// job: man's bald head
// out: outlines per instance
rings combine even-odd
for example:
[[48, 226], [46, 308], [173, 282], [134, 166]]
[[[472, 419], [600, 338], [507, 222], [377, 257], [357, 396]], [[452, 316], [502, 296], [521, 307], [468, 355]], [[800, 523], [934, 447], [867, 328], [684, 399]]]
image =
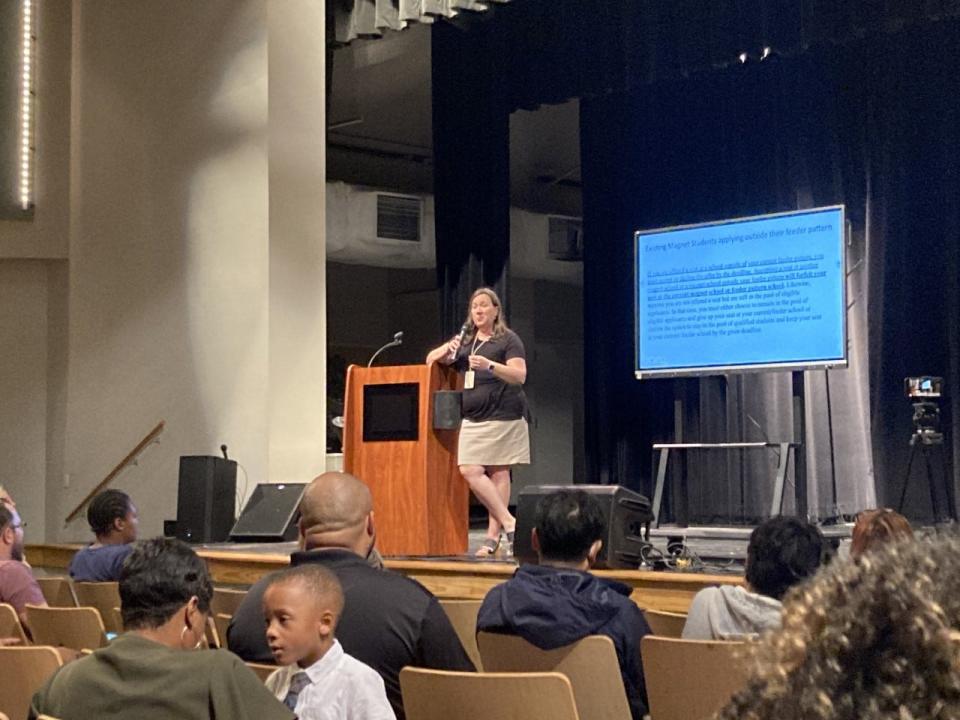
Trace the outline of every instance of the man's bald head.
[[372, 510], [372, 498], [368, 487], [355, 476], [340, 472], [328, 472], [317, 477], [307, 486], [300, 504], [300, 527], [306, 549], [328, 547], [346, 547], [365, 555], [373, 539]]

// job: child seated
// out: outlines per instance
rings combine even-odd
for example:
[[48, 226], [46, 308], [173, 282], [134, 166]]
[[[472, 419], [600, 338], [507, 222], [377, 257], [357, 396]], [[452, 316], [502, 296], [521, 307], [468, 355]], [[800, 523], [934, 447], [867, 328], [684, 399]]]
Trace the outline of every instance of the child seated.
[[395, 720], [395, 715], [387, 699], [383, 680], [376, 671], [345, 653], [335, 637], [336, 626], [343, 609], [343, 592], [335, 574], [317, 564], [304, 564], [278, 572], [265, 591], [263, 601], [267, 642], [277, 663], [283, 666], [268, 677], [266, 687], [302, 720]]
[[132, 544], [137, 540], [138, 512], [128, 495], [122, 491], [110, 489], [102, 492], [95, 496], [88, 507], [87, 516], [88, 522], [96, 538], [96, 542], [78, 551], [71, 560], [68, 571], [72, 579], [79, 582], [103, 582], [118, 581], [123, 563], [132, 550]]

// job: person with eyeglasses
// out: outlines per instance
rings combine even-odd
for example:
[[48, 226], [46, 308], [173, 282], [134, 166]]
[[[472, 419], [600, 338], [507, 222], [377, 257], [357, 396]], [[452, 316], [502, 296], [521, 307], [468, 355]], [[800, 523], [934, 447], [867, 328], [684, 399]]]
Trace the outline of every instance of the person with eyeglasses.
[[41, 590], [30, 569], [23, 561], [25, 523], [21, 519], [16, 509], [4, 503], [0, 503], [0, 602], [13, 606], [26, 630], [27, 604], [45, 606], [46, 602]]
[[119, 584], [124, 632], [105, 647], [63, 666], [34, 694], [28, 718], [47, 715], [66, 720], [117, 720], [134, 717], [143, 720], [294, 720], [294, 714], [273, 696], [256, 675], [236, 656], [226, 650], [202, 650], [213, 588], [205, 563], [190, 547], [178, 540], [157, 538], [137, 543], [124, 564]]

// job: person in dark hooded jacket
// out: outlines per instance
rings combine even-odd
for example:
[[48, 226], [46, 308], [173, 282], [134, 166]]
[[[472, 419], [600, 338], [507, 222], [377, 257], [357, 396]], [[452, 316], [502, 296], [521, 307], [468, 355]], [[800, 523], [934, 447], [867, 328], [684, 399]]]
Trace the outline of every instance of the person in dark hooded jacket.
[[509, 581], [493, 588], [485, 597], [478, 614], [477, 631], [518, 635], [537, 647], [548, 650], [568, 645], [589, 635], [606, 635], [614, 643], [633, 720], [639, 720], [648, 712], [640, 649], [640, 639], [651, 631], [641, 611], [630, 598], [631, 589], [627, 585], [597, 577], [589, 572], [601, 548], [604, 525], [602, 510], [597, 500], [583, 491], [563, 490], [543, 497], [538, 504], [531, 539], [539, 558], [539, 565], [522, 565]]

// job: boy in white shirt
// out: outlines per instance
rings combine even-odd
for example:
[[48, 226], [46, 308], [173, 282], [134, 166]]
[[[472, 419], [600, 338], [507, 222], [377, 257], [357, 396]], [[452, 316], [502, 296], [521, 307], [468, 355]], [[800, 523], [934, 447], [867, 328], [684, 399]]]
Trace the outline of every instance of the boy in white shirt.
[[383, 680], [376, 671], [345, 653], [335, 637], [335, 631], [344, 603], [342, 590], [335, 574], [316, 564], [305, 564], [286, 569], [275, 576], [265, 592], [263, 601], [267, 642], [278, 664], [284, 666], [271, 674], [266, 681], [267, 688], [302, 720], [397, 720], [386, 696]]

